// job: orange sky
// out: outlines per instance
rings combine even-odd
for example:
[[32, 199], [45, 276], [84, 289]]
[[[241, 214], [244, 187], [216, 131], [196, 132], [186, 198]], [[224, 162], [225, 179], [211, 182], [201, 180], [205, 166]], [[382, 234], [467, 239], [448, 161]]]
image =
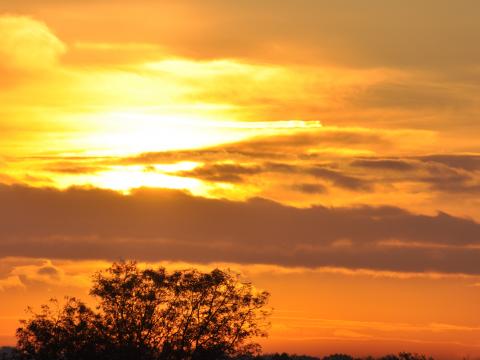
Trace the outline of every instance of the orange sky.
[[263, 342], [265, 351], [286, 351], [316, 355], [339, 352], [358, 354], [417, 351], [448, 359], [480, 357], [480, 103], [480, 48], [478, 43], [480, 2], [472, 0], [427, 0], [408, 5], [403, 1], [306, 0], [220, 1], [86, 0], [0, 0], [0, 344], [13, 344], [15, 328], [27, 305], [37, 306], [53, 296], [76, 295], [86, 298], [91, 273], [122, 257], [172, 267], [230, 267], [272, 293], [273, 316], [270, 337]]

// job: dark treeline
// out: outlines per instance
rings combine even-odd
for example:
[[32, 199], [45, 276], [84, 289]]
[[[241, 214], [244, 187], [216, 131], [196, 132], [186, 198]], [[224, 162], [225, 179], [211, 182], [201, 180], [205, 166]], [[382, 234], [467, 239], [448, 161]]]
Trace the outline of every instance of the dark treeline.
[[364, 357], [353, 357], [349, 355], [345, 354], [336, 354], [328, 355], [324, 357], [314, 357], [302, 355], [291, 355], [284, 353], [278, 354], [261, 355], [254, 358], [260, 360], [433, 360], [433, 358], [418, 354], [402, 352], [397, 355], [391, 354], [379, 357], [374, 357], [370, 356]]
[[[374, 357], [370, 356], [364, 357], [355, 357], [344, 354], [334, 354], [323, 357], [315, 357], [304, 355], [293, 355], [285, 353], [268, 354], [253, 356], [246, 356], [232, 357], [231, 360], [433, 360], [433, 358], [418, 354], [406, 353], [404, 352], [397, 355], [391, 354], [379, 357]], [[14, 347], [4, 347], [0, 349], [0, 360], [15, 360], [19, 358]]]

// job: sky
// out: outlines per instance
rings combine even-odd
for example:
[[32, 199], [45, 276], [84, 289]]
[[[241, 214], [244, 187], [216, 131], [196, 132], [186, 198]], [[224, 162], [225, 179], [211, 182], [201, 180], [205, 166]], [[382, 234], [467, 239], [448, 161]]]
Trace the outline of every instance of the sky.
[[15, 344], [15, 329], [27, 306], [37, 307], [52, 297], [75, 295], [87, 300], [92, 273], [119, 259], [137, 259], [141, 265], [209, 269], [217, 266], [235, 270], [259, 288], [271, 291], [273, 311], [269, 338], [262, 340], [264, 350], [324, 355], [335, 351], [360, 355], [406, 351], [426, 353], [441, 359], [480, 358], [480, 85], [479, 4], [478, 0], [436, 1], [370, 0], [155, 1], [151, 0], [0, 0], [0, 344]]

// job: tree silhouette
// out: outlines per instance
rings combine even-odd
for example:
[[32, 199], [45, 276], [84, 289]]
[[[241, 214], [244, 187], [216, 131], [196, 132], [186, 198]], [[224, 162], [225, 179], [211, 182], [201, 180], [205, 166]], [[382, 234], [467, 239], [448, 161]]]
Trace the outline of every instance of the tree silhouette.
[[380, 358], [380, 360], [433, 360], [433, 358], [432, 357], [428, 357], [422, 354], [403, 352], [401, 352], [397, 355], [388, 355]]
[[323, 360], [355, 360], [352, 356], [344, 354], [333, 354], [328, 356], [327, 356], [322, 359]]
[[91, 294], [98, 299], [99, 306], [94, 310], [75, 298], [68, 298], [63, 308], [54, 300], [48, 305], [43, 306], [40, 313], [33, 313], [30, 319], [23, 322], [17, 333], [19, 358], [36, 360], [51, 359], [73, 360], [92, 359], [133, 359], [148, 360], [153, 359], [178, 360], [224, 359], [237, 356], [259, 353], [260, 346], [252, 341], [253, 337], [266, 336], [268, 292], [257, 292], [251, 284], [242, 282], [229, 272], [216, 269], [209, 273], [203, 273], [193, 269], [168, 273], [164, 268], [140, 270], [135, 262], [114, 263], [108, 270], [95, 274]]

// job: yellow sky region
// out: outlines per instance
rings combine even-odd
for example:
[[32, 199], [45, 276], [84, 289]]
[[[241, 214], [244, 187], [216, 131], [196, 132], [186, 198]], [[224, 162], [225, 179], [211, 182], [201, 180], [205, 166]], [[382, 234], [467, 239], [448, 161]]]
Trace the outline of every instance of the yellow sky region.
[[[441, 359], [466, 356], [478, 353], [480, 329], [472, 315], [478, 307], [479, 293], [475, 285], [480, 279], [474, 276], [469, 276], [421, 273], [403, 273], [326, 268], [312, 269], [259, 265], [217, 264], [165, 263], [151, 265], [162, 265], [170, 269], [181, 269], [193, 266], [205, 271], [217, 266], [243, 273], [242, 278], [253, 282], [257, 287], [271, 292], [271, 305], [274, 309], [269, 338], [261, 341], [266, 351], [284, 351], [322, 355], [338, 351], [360, 354], [383, 354], [387, 352], [407, 350], [437, 355]], [[18, 319], [23, 317], [25, 304], [37, 307], [53, 296], [62, 298], [65, 293], [88, 301], [89, 278], [93, 272], [107, 267], [109, 263], [101, 261], [52, 261], [41, 259], [6, 258], [0, 261], [0, 268], [9, 269], [9, 276], [0, 283], [0, 341], [10, 344], [13, 340], [12, 330], [17, 324]], [[38, 274], [38, 269], [45, 266], [53, 267], [58, 271], [54, 277]]]
[[[2, 117], [0, 129], [13, 135], [0, 145], [3, 153], [15, 155], [49, 150], [63, 152], [88, 149], [92, 152], [109, 152], [118, 155], [126, 153], [205, 146], [236, 140], [245, 136], [233, 125], [222, 129], [208, 125], [217, 122], [262, 120], [260, 114], [272, 106], [272, 102], [298, 101], [300, 107], [314, 90], [317, 105], [334, 102], [335, 93], [345, 86], [371, 83], [393, 74], [404, 76], [399, 72], [377, 69], [360, 71], [344, 69], [340, 71], [332, 68], [314, 69], [307, 67], [293, 69], [270, 64], [250, 64], [233, 59], [198, 61], [161, 53], [157, 54], [158, 61], [147, 59], [131, 64], [107, 67], [97, 66], [74, 66], [62, 64], [62, 56], [65, 51], [75, 53], [77, 46], [68, 47], [49, 30], [46, 24], [28, 17], [2, 16], [0, 20], [0, 30], [4, 36], [0, 46], [0, 51], [4, 56], [0, 62], [0, 70], [5, 79], [10, 78], [4, 85], [0, 97]], [[102, 43], [88, 45], [96, 49], [110, 46]], [[296, 117], [288, 116], [274, 120], [288, 120]], [[10, 51], [14, 42], [14, 52]], [[126, 44], [127, 49], [134, 45]]]
[[[197, 195], [243, 199], [254, 196], [262, 196], [285, 203], [302, 206], [318, 203], [334, 206], [368, 203], [381, 205], [390, 202], [414, 211], [434, 213], [440, 208], [463, 216], [480, 217], [477, 200], [471, 197], [460, 202], [439, 196], [421, 182], [404, 180], [394, 187], [390, 178], [380, 182], [370, 191], [335, 186], [331, 191], [299, 192], [295, 183], [305, 182], [308, 189], [330, 189], [331, 183], [313, 183], [312, 178], [286, 178], [282, 175], [258, 176], [250, 182], [232, 183], [175, 175], [175, 171], [161, 170], [161, 161], [153, 164], [121, 164], [121, 158], [147, 152], [210, 148], [216, 145], [270, 136], [273, 144], [277, 137], [298, 135], [320, 140], [309, 145], [286, 146], [274, 150], [278, 153], [291, 154], [290, 165], [299, 165], [304, 159], [319, 159], [317, 163], [335, 166], [337, 160], [348, 162], [357, 157], [404, 157], [446, 153], [477, 154], [479, 149], [475, 133], [462, 126], [444, 129], [446, 119], [450, 125], [451, 111], [429, 107], [441, 89], [428, 74], [403, 69], [378, 66], [353, 68], [309, 64], [263, 63], [231, 58], [201, 60], [178, 56], [159, 44], [127, 41], [112, 42], [72, 39], [67, 43], [39, 18], [7, 15], [0, 17], [0, 30], [3, 36], [0, 45], [0, 88], [0, 161], [2, 165], [1, 181], [8, 183], [20, 182], [36, 186], [68, 187], [74, 185], [90, 185], [126, 192], [140, 186], [164, 187], [188, 190]], [[44, 168], [53, 160], [77, 162], [84, 167], [99, 166], [94, 172], [62, 172]], [[263, 159], [215, 159], [214, 163], [231, 162], [244, 166], [254, 166]], [[452, 84], [452, 92], [445, 99], [468, 95], [465, 86]], [[206, 162], [202, 159], [178, 160], [178, 171], [188, 172], [182, 163], [186, 162], [200, 167]], [[365, 170], [361, 175], [371, 180], [377, 175]], [[125, 59], [121, 56], [135, 52], [135, 57]], [[409, 95], [410, 88], [424, 90]], [[95, 61], [97, 55], [110, 62]], [[158, 166], [157, 171], [148, 171], [151, 165]]]
[[[245, 77], [260, 83], [274, 79], [288, 79], [291, 75], [282, 68], [241, 63], [234, 60], [217, 60], [203, 62], [174, 58], [136, 64], [131, 67], [116, 69], [69, 67], [60, 64], [60, 57], [68, 48], [53, 35], [45, 24], [27, 17], [3, 16], [0, 20], [0, 30], [3, 35], [0, 48], [4, 56], [0, 64], [0, 71], [12, 78], [0, 94], [1, 111], [0, 130], [5, 134], [0, 145], [0, 152], [7, 164], [3, 170], [4, 176], [17, 176], [25, 172], [14, 159], [36, 156], [125, 156], [146, 152], [205, 147], [261, 135], [272, 135], [321, 126], [318, 122], [291, 121], [269, 122], [240, 122], [235, 111], [237, 106], [231, 103], [206, 101], [197, 93], [221, 82], [229, 82], [227, 89]], [[41, 184], [65, 187], [73, 185], [91, 185], [123, 191], [142, 186], [186, 188], [198, 194], [202, 186], [200, 181], [144, 171], [141, 167], [117, 167], [97, 174], [59, 175], [48, 181], [39, 180]], [[109, 44], [81, 44], [72, 48], [105, 50]], [[177, 169], [183, 170], [181, 163]]]
[[[0, 129], [8, 135], [0, 145], [3, 156], [35, 156], [53, 154], [62, 155], [115, 156], [130, 155], [143, 152], [205, 147], [244, 139], [251, 136], [270, 135], [320, 126], [318, 121], [306, 122], [302, 121], [258, 122], [246, 122], [239, 118], [236, 104], [209, 102], [194, 94], [200, 89], [218, 81], [238, 81], [240, 77], [270, 78], [278, 70], [244, 64], [228, 60], [208, 62], [199, 62], [184, 60], [168, 60], [153, 64], [147, 64], [123, 71], [100, 70], [52, 69], [48, 83], [34, 79], [13, 88], [8, 88], [0, 94], [0, 101], [4, 106], [1, 111], [4, 115], [0, 124]], [[203, 82], [207, 85], [198, 85]]]
[[[375, 130], [388, 133], [392, 143], [379, 147], [372, 141], [361, 148], [354, 143], [334, 146], [321, 143], [304, 150], [310, 155], [364, 156], [405, 154], [415, 148], [415, 154], [426, 154], [453, 148], [461, 151], [472, 150], [473, 142], [467, 138], [461, 144], [430, 128], [399, 129], [395, 122], [378, 120], [394, 113], [408, 119], [408, 110], [360, 111], [355, 102], [349, 104], [347, 100], [368, 92], [368, 88], [387, 81], [400, 83], [414, 79], [418, 76], [402, 70], [379, 67], [354, 69], [325, 66], [252, 63], [232, 58], [226, 59], [195, 60], [177, 56], [154, 44], [89, 42], [76, 41], [66, 44], [41, 20], [29, 17], [8, 15], [0, 17], [0, 30], [2, 34], [0, 68], [4, 82], [0, 83], [0, 130], [4, 135], [0, 144], [0, 153], [3, 158], [3, 175], [19, 179], [27, 170], [35, 169], [34, 157], [128, 156], [145, 152], [203, 148], [256, 137], [290, 135], [311, 131], [313, 137], [322, 124], [335, 131], [335, 122], [344, 126], [338, 131], [351, 131], [362, 137], [374, 136]], [[127, 190], [141, 185], [180, 188], [186, 188], [197, 194], [205, 194], [207, 186], [194, 179], [183, 179], [166, 174], [156, 174], [133, 167], [121, 169], [117, 167], [94, 174], [61, 174], [29, 173], [30, 178], [19, 181], [37, 185], [67, 186], [87, 184], [121, 190]], [[81, 58], [84, 51], [107, 53], [116, 64], [65, 62], [65, 56]], [[138, 56], [131, 62], [121, 62], [114, 50], [136, 51]], [[220, 190], [233, 186], [218, 184]], [[414, 114], [417, 120], [426, 114]]]

